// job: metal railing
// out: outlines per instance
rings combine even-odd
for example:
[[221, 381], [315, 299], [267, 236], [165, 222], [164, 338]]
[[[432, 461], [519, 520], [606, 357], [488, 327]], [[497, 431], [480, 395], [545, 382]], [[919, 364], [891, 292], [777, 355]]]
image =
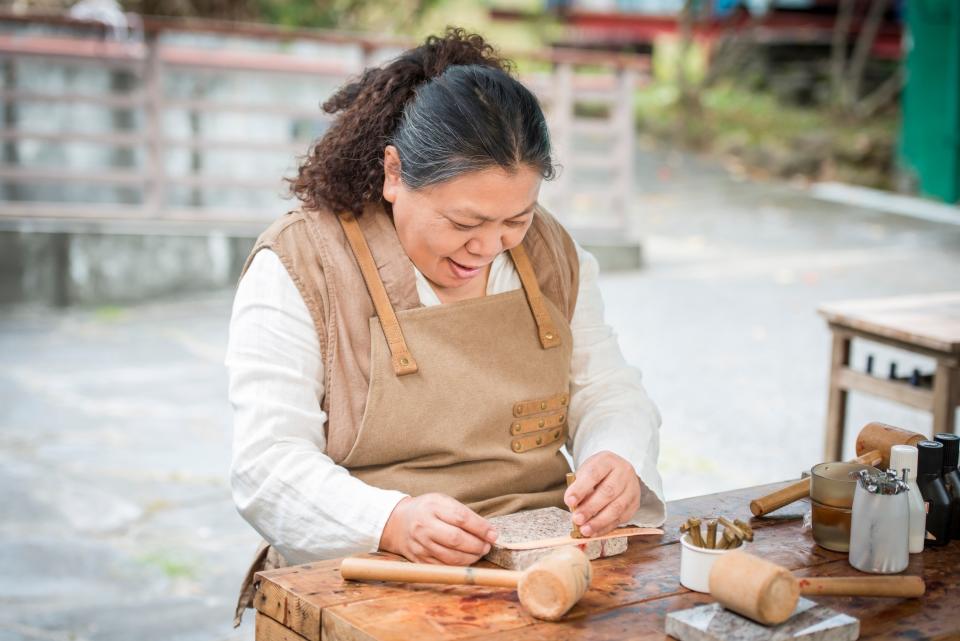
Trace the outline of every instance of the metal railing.
[[[286, 30], [267, 26], [145, 19], [142, 41], [122, 42], [105, 39], [96, 25], [55, 17], [0, 16], [0, 68], [3, 72], [0, 101], [3, 108], [0, 218], [104, 219], [209, 222], [247, 222], [273, 219], [280, 211], [254, 199], [251, 206], [221, 205], [222, 195], [261, 192], [279, 201], [284, 189], [283, 172], [264, 160], [268, 154], [291, 161], [304, 154], [330, 121], [320, 110], [269, 95], [253, 100], [213, 98], [201, 92], [184, 96], [170, 90], [179, 78], [243, 79], [249, 88], [284, 77], [292, 87], [319, 82], [330, 88], [414, 43], [338, 33]], [[526, 70], [520, 77], [539, 96], [547, 114], [557, 158], [563, 169], [558, 179], [546, 187], [543, 200], [562, 216], [575, 216], [574, 209], [601, 212], [604, 226], [623, 227], [629, 203], [633, 170], [633, 92], [649, 72], [648, 58], [568, 50], [554, 50], [514, 55]], [[68, 74], [91, 68], [112, 74], [109, 91], [38, 90], [35, 74], [51, 73]], [[280, 120], [285, 135], [260, 140], [238, 125], [230, 136], [211, 136], [200, 123], [221, 120], [229, 116]], [[28, 151], [63, 149], [72, 145], [106, 148], [109, 162], [86, 166], [42, 160], [27, 162]], [[25, 126], [26, 114], [50, 108], [58, 110], [60, 127], [41, 129]], [[295, 43], [336, 48], [337, 56], [284, 51], [280, 48], [296, 49]], [[225, 168], [243, 166], [245, 173], [211, 171], [215, 154], [229, 154]], [[104, 132], [81, 119], [92, 110], [111, 124]], [[191, 123], [186, 134], [171, 134], [170, 118]], [[273, 50], [234, 44], [236, 38], [255, 43], [273, 43]], [[595, 151], [581, 150], [580, 138], [593, 139]], [[38, 32], [37, 25], [65, 30], [69, 33]], [[188, 41], [213, 36], [214, 46]], [[578, 181], [578, 172], [594, 176]]]

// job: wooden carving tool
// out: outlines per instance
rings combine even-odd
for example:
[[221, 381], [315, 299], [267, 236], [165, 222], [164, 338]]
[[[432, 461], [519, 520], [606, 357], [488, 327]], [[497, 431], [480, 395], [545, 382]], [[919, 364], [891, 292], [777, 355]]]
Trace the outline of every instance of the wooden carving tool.
[[698, 518], [691, 518], [681, 525], [680, 530], [682, 534], [689, 533], [692, 544], [697, 547], [705, 547], [701, 532], [701, 520]]
[[344, 579], [367, 581], [371, 580], [487, 586], [516, 588], [520, 602], [529, 613], [536, 618], [553, 621], [557, 620], [578, 602], [588, 588], [592, 577], [592, 568], [586, 556], [574, 545], [553, 552], [522, 572], [516, 571], [375, 560], [371, 559], [347, 558], [342, 561], [340, 571]]
[[[902, 444], [913, 445], [927, 437], [917, 433], [872, 421], [862, 428], [857, 438], [856, 445], [858, 457], [848, 462], [885, 467], [889, 465], [890, 448], [894, 445]], [[810, 482], [809, 478], [797, 482], [766, 496], [758, 498], [750, 503], [750, 509], [754, 516], [760, 517], [810, 495]]]
[[904, 598], [922, 596], [926, 590], [923, 579], [917, 576], [850, 577], [846, 578], [796, 577], [785, 568], [763, 559], [740, 551], [732, 551], [716, 559], [709, 577], [710, 594], [724, 607], [750, 619], [766, 625], [778, 624], [787, 620], [795, 610], [800, 595], [863, 596]]
[[715, 520], [710, 520], [707, 525], [707, 532], [705, 544], [707, 549], [716, 549], [717, 521]]

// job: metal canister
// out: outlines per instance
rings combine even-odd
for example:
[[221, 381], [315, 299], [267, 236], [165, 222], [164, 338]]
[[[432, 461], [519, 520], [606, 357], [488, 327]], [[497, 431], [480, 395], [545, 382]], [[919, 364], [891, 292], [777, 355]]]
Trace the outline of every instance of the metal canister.
[[897, 573], [904, 570], [908, 563], [909, 516], [908, 485], [892, 472], [877, 472], [861, 471], [854, 496], [849, 551], [849, 563], [862, 572], [885, 574]]

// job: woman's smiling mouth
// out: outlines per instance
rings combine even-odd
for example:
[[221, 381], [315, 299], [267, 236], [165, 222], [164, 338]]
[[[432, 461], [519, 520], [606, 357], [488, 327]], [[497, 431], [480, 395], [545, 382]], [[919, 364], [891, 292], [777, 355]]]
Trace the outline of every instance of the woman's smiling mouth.
[[475, 267], [469, 267], [461, 264], [449, 258], [447, 258], [454, 275], [462, 279], [469, 279], [478, 275], [483, 268], [483, 266]]

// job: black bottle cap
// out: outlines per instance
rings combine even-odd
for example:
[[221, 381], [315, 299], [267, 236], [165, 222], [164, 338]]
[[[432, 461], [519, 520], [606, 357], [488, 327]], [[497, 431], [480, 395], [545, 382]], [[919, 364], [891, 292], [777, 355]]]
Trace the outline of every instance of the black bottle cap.
[[952, 470], [958, 468], [958, 458], [960, 458], [960, 436], [948, 433], [939, 433], [935, 435], [935, 440], [943, 445], [943, 466], [945, 470], [948, 468]]
[[933, 474], [940, 475], [942, 472], [943, 452], [944, 448], [940, 442], [924, 440], [915, 444], [918, 450], [918, 475]]

